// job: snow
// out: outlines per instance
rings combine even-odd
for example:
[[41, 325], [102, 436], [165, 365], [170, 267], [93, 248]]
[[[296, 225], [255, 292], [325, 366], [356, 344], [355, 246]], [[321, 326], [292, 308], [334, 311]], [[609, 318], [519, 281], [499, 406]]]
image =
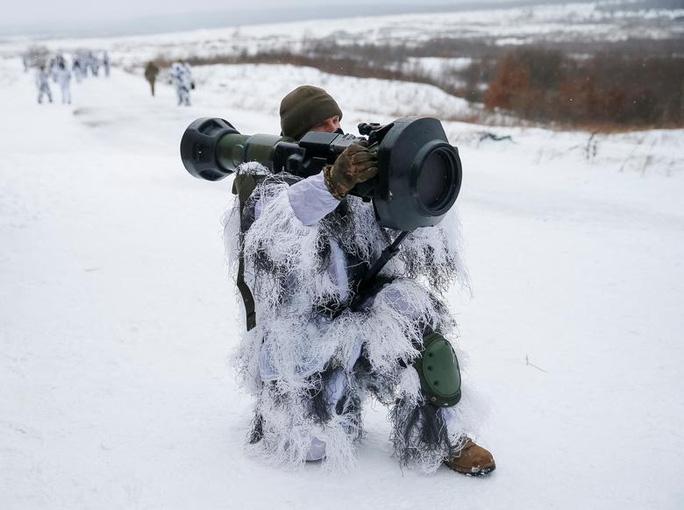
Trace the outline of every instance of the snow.
[[[682, 36], [684, 28], [678, 21], [684, 14], [684, 9], [648, 9], [634, 10], [628, 1], [615, 2], [583, 2], [515, 7], [485, 8], [475, 10], [371, 17], [373, 12], [363, 12], [363, 16], [324, 20], [314, 20], [247, 26], [238, 26], [149, 35], [78, 39], [68, 38], [39, 41], [53, 50], [72, 51], [83, 47], [109, 50], [113, 63], [128, 66], [137, 65], [160, 56], [170, 59], [182, 59], [190, 56], [209, 57], [220, 55], [236, 55], [244, 51], [251, 53], [273, 49], [297, 49], [311, 40], [329, 38], [339, 44], [373, 43], [378, 44], [411, 44], [438, 38], [471, 39], [503, 45], [530, 43], [538, 41], [568, 41], [591, 42], [619, 41], [631, 38], [673, 39]], [[27, 41], [20, 37], [10, 37], [0, 41], [0, 56], [17, 55], [26, 48]]]
[[[435, 78], [440, 78], [446, 73], [452, 74], [464, 71], [473, 64], [473, 59], [469, 57], [446, 58], [438, 57], [409, 57], [404, 65], [403, 69], [408, 72], [413, 72]], [[465, 86], [465, 82], [461, 81], [457, 82], [452, 78], [450, 83], [452, 87], [459, 86]]]
[[[343, 112], [346, 125], [353, 127], [362, 122], [374, 121], [379, 117], [386, 121], [390, 121], [397, 117], [415, 114], [418, 107], [423, 115], [437, 116], [462, 117], [474, 110], [466, 100], [449, 95], [433, 86], [375, 79], [360, 80], [352, 77], [330, 75], [311, 68], [286, 65], [216, 65], [196, 67], [193, 72], [199, 83], [206, 86], [212, 97], [220, 97], [220, 104], [231, 112], [237, 107], [269, 113], [270, 119], [267, 132], [279, 133], [279, 118], [278, 113], [280, 98], [302, 83], [316, 83], [327, 90], [340, 102], [354, 105], [350, 112]], [[264, 104], [264, 97], [273, 98], [268, 104]]]
[[[463, 477], [445, 469], [430, 477], [402, 470], [391, 457], [385, 408], [371, 402], [365, 415], [367, 436], [359, 450], [358, 469], [342, 476], [309, 464], [295, 473], [269, 467], [249, 457], [243, 449], [252, 404], [237, 387], [228, 361], [244, 320], [224, 259], [219, 218], [231, 199], [230, 182], [210, 183], [190, 178], [180, 163], [178, 144], [184, 128], [198, 116], [221, 116], [246, 133], [278, 133], [277, 106], [283, 94], [303, 81], [329, 88], [342, 107], [347, 131], [360, 121], [387, 121], [418, 104], [416, 112], [443, 117], [463, 105], [430, 86], [339, 77], [285, 66], [221, 66], [194, 69], [198, 82], [191, 108], [176, 108], [173, 90], [162, 82], [154, 99], [142, 77], [114, 68], [111, 76], [73, 85], [74, 106], [36, 105], [32, 77], [22, 72], [19, 59], [0, 59], [0, 102], [4, 127], [0, 141], [0, 456], [0, 507], [4, 509], [227, 508], [568, 508], [681, 508], [684, 503], [682, 336], [684, 291], [684, 180], [683, 131], [654, 131], [600, 136], [535, 129], [499, 128], [444, 122], [450, 140], [459, 146], [464, 164], [464, 183], [459, 203], [475, 297], [449, 296], [461, 328], [461, 345], [469, 354], [468, 390], [480, 393], [488, 404], [478, 439], [495, 453], [498, 469], [486, 480]], [[495, 142], [481, 137], [483, 131], [512, 136], [512, 141]]]

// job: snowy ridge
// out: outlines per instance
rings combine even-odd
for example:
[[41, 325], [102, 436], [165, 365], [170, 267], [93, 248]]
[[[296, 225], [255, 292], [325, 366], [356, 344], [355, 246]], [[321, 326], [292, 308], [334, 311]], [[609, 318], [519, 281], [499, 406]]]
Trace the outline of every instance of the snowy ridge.
[[[684, 16], [684, 9], [667, 9], [630, 10], [628, 1], [622, 9], [621, 2], [587, 2], [526, 7], [509, 7], [461, 12], [431, 13], [373, 17], [361, 17], [199, 30], [177, 33], [109, 38], [65, 39], [40, 42], [52, 49], [73, 50], [80, 47], [108, 49], [115, 63], [126, 66], [135, 65], [160, 56], [170, 59], [186, 58], [190, 56], [208, 57], [261, 50], [289, 48], [294, 50], [307, 39], [333, 38], [339, 44], [359, 42], [392, 43], [418, 42], [437, 37], [456, 37], [493, 40], [500, 44], [521, 44], [543, 38], [548, 41], [620, 40], [643, 37], [656, 39], [683, 35], [684, 29], [676, 20]], [[0, 55], [17, 55], [27, 46], [24, 41], [8, 41], [0, 44]]]

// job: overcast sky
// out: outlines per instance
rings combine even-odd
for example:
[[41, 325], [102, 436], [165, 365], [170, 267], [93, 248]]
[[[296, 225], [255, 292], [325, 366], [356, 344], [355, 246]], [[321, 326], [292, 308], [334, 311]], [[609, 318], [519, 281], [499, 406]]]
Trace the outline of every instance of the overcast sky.
[[[107, 20], [116, 21], [152, 16], [161, 16], [212, 11], [219, 11], [266, 9], [277, 7], [310, 7], [320, 10], [329, 5], [339, 9], [340, 4], [352, 5], [357, 4], [387, 6], [423, 5], [427, 4], [453, 6], [465, 3], [476, 4], [473, 0], [309, 0], [246, 0], [241, 2], [233, 0], [106, 0], [102, 1], [82, 0], [0, 0], [2, 7], [0, 25], [48, 25], [52, 23], [95, 21]], [[512, 0], [493, 0], [501, 3]]]

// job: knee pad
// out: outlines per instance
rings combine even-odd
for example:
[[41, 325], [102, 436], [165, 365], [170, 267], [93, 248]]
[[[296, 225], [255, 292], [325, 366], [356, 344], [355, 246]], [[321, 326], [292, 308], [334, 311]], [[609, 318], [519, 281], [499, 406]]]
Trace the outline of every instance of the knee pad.
[[437, 332], [433, 332], [423, 337], [423, 349], [419, 358], [413, 364], [419, 375], [422, 390], [428, 402], [439, 407], [451, 407], [458, 403], [461, 397], [461, 379], [458, 361], [454, 350], [449, 341]]

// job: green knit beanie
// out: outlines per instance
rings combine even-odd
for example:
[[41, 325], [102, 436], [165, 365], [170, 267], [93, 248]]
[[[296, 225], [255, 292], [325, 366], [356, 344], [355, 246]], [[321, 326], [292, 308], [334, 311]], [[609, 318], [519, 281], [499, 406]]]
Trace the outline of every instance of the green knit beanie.
[[341, 119], [342, 113], [337, 103], [326, 91], [321, 88], [309, 85], [304, 85], [298, 87], [286, 95], [281, 102], [280, 112], [282, 135], [298, 140], [313, 127], [329, 118], [337, 115]]

